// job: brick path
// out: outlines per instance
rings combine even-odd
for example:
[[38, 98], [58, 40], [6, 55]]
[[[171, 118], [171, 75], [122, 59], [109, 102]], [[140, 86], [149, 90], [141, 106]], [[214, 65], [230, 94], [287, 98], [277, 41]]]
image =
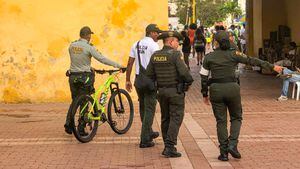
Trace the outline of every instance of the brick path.
[[[221, 162], [216, 159], [218, 153], [215, 121], [210, 106], [203, 105], [200, 89], [199, 67], [195, 66], [196, 61], [192, 60], [192, 71], [195, 81], [186, 98], [186, 112], [184, 121], [180, 131], [178, 149], [183, 153], [183, 157], [175, 159], [168, 159], [161, 156], [163, 145], [161, 136], [156, 141], [156, 146], [148, 149], [142, 149], [138, 148], [140, 129], [141, 125], [139, 119], [138, 113], [136, 113], [132, 127], [128, 133], [120, 136], [115, 134], [107, 124], [100, 126], [94, 140], [87, 144], [81, 144], [72, 136], [66, 135], [63, 130], [65, 115], [68, 105], [61, 103], [37, 104], [24, 104], [12, 105], [0, 104], [0, 168], [104, 168], [116, 169], [121, 168], [144, 168], [148, 169], [173, 168], [183, 169], [188, 168], [281, 168], [299, 168], [300, 164], [300, 112], [299, 108], [300, 102], [289, 100], [285, 102], [278, 102], [274, 99], [280, 96], [281, 80], [269, 75], [261, 75], [255, 72], [247, 71], [241, 76], [241, 88], [244, 116], [243, 124], [240, 139], [239, 148], [243, 157], [240, 161], [230, 158], [230, 162]], [[159, 131], [160, 117], [158, 106], [153, 128]], [[135, 101], [135, 109], [138, 103]]]

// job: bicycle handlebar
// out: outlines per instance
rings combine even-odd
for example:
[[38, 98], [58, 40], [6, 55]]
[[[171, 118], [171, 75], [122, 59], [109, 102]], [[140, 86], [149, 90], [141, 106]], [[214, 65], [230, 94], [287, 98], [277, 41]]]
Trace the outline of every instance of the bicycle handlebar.
[[94, 69], [95, 72], [99, 74], [103, 74], [107, 73], [111, 75], [112, 74], [116, 72], [118, 72], [122, 71], [124, 73], [126, 70], [126, 68], [120, 68], [120, 69], [106, 70], [102, 69], [101, 71], [101, 69], [97, 70], [99, 69]]

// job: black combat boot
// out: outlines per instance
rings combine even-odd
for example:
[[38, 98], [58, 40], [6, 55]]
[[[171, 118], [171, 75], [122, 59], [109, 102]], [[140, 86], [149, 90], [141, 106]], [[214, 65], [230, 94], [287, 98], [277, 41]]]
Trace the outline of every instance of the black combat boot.
[[239, 159], [241, 158], [241, 154], [239, 152], [237, 148], [237, 146], [229, 146], [228, 151], [231, 155], [233, 157]]
[[168, 158], [174, 158], [181, 157], [181, 153], [177, 152], [177, 150], [174, 146], [170, 146], [170, 147], [168, 146], [166, 147], [165, 147], [162, 153], [162, 155], [163, 155]]
[[147, 148], [152, 147], [156, 144], [152, 141], [151, 142], [143, 143], [141, 142], [139, 146], [141, 148]]
[[159, 137], [159, 132], [152, 132], [151, 135], [152, 139], [154, 139], [158, 137]]
[[218, 160], [223, 161], [228, 161], [229, 160], [228, 157], [228, 153], [222, 153], [218, 156]]

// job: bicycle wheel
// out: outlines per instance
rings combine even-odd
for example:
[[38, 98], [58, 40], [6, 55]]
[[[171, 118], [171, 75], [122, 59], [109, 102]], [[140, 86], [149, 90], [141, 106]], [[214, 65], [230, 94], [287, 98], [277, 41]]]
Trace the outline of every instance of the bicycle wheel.
[[111, 127], [114, 132], [118, 134], [123, 134], [127, 132], [130, 128], [132, 124], [134, 115], [134, 110], [132, 101], [130, 95], [125, 90], [121, 89], [114, 91], [111, 96], [108, 103], [108, 112], [107, 110], [108, 116], [108, 120]]
[[96, 134], [98, 126], [98, 120], [90, 120], [88, 117], [89, 112], [91, 112], [93, 116], [97, 116], [97, 111], [96, 104], [93, 108], [93, 105], [92, 107], [94, 100], [90, 95], [82, 95], [78, 97], [75, 100], [72, 110], [72, 126], [74, 135], [79, 142], [85, 143], [91, 141]]

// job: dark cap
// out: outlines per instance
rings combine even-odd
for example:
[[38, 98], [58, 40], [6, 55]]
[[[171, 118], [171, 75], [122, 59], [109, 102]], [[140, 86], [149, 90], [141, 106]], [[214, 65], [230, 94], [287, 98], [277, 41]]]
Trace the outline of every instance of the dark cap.
[[85, 26], [81, 28], [80, 32], [80, 36], [85, 36], [90, 34], [94, 34], [94, 32], [92, 32], [90, 28], [87, 26]]
[[176, 37], [179, 41], [182, 40], [183, 40], [183, 38], [181, 34], [176, 31], [165, 31], [161, 33], [158, 37], [158, 39], [164, 39], [170, 37]]
[[149, 24], [146, 28], [146, 33], [152, 32], [156, 32], [160, 33], [163, 31], [161, 30], [160, 30], [158, 26], [155, 24]]
[[229, 33], [225, 31], [221, 30], [217, 32], [215, 36], [215, 40], [218, 42], [221, 42], [223, 40], [229, 40]]

